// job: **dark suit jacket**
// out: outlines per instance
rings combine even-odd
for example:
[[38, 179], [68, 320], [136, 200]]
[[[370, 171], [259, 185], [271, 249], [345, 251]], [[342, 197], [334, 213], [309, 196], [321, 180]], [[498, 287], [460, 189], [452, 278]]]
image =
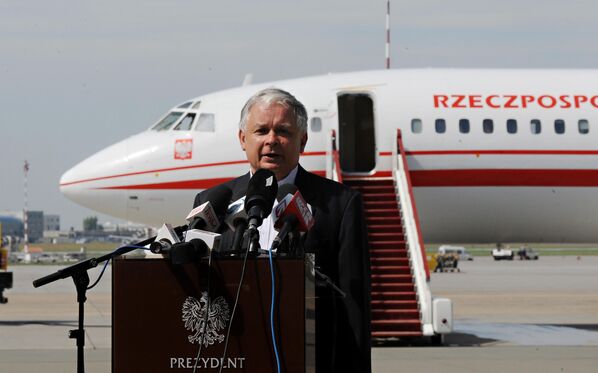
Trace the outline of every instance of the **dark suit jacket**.
[[[338, 298], [333, 302], [330, 289], [317, 289], [316, 314], [316, 363], [318, 372], [352, 372], [367, 373], [371, 371], [370, 344], [370, 265], [361, 194], [341, 184], [308, 172], [299, 166], [295, 184], [308, 204], [312, 207], [315, 223], [305, 236], [305, 251], [316, 253], [316, 263], [323, 273], [327, 275], [347, 294], [346, 298]], [[245, 195], [249, 179], [249, 173], [226, 183], [233, 192], [232, 201], [237, 200]], [[230, 245], [232, 241], [232, 233], [223, 231], [223, 245]], [[204, 203], [205, 191], [196, 196], [194, 206]]]

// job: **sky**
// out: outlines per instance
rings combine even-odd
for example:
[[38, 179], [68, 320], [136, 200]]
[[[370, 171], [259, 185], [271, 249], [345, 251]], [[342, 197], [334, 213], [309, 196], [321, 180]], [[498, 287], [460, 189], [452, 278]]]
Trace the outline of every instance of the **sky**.
[[[60, 215], [62, 228], [81, 228], [84, 217], [98, 215], [100, 222], [119, 221], [74, 204], [60, 194], [58, 184], [61, 175], [78, 162], [113, 143], [146, 129], [171, 107], [191, 97], [240, 85], [246, 73], [251, 73], [255, 83], [320, 74], [384, 68], [386, 1], [329, 0], [280, 1], [120, 0], [87, 1], [73, 0], [0, 0], [0, 210], [23, 210], [23, 161], [29, 160], [29, 209]], [[568, 68], [597, 68], [598, 50], [596, 46], [598, 3], [594, 0], [509, 0], [493, 1], [471, 0], [391, 1], [391, 64], [393, 68], [427, 67]]]

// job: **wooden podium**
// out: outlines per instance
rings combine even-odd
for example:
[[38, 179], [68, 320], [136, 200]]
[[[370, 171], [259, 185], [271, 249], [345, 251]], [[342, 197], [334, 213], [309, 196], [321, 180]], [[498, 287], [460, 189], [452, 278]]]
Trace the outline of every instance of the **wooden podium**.
[[[270, 327], [271, 277], [268, 258], [248, 258], [243, 284], [231, 328], [226, 357], [222, 359], [226, 334], [233, 308], [242, 270], [243, 258], [212, 259], [211, 269], [206, 261], [183, 265], [172, 265], [165, 259], [115, 258], [113, 265], [112, 296], [112, 372], [156, 372], [193, 371], [202, 337], [201, 330], [207, 308], [208, 282], [210, 303], [209, 319], [197, 367], [197, 372], [218, 372], [222, 366], [222, 372], [277, 372]], [[312, 272], [305, 259], [274, 258], [276, 280], [275, 329], [282, 372], [315, 372], [315, 292]]]

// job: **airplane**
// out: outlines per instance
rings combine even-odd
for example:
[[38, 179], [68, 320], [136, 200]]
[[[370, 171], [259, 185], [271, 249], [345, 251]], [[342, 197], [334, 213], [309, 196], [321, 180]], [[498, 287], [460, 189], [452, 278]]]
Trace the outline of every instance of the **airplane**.
[[326, 168], [326, 151], [332, 130], [337, 131], [341, 168], [344, 175], [391, 176], [392, 151], [396, 128], [401, 130], [423, 236], [426, 243], [565, 242], [572, 243], [596, 242], [598, 238], [598, 127], [598, 93], [594, 85], [598, 80], [598, 70], [531, 69], [396, 69], [332, 74], [243, 86], [192, 98], [174, 107], [148, 129], [101, 150], [64, 173], [60, 180], [60, 190], [69, 199], [81, 205], [112, 216], [157, 227], [166, 222], [183, 224], [186, 213], [191, 209], [194, 196], [200, 191], [247, 172], [248, 166], [237, 139], [239, 115], [244, 102], [259, 89], [277, 87], [291, 92], [307, 107], [309, 117], [308, 143], [299, 163], [309, 171], [324, 175]]

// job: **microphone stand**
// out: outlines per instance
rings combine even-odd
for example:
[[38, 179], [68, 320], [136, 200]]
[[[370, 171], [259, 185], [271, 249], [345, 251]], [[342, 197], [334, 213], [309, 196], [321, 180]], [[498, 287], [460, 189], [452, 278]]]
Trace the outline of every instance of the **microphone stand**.
[[[90, 280], [88, 270], [94, 268], [100, 263], [110, 260], [120, 255], [125, 254], [134, 250], [141, 246], [145, 246], [154, 241], [156, 237], [155, 236], [134, 244], [125, 246], [118, 248], [112, 252], [96, 258], [91, 258], [59, 270], [49, 275], [40, 278], [33, 281], [33, 286], [37, 288], [61, 279], [72, 277], [77, 291], [78, 313], [78, 328], [68, 332], [68, 339], [76, 339], [77, 353], [77, 373], [84, 373], [84, 348], [85, 340], [84, 319], [84, 304], [87, 299], [86, 294]], [[187, 226], [179, 226], [174, 229], [177, 235], [186, 230]]]

